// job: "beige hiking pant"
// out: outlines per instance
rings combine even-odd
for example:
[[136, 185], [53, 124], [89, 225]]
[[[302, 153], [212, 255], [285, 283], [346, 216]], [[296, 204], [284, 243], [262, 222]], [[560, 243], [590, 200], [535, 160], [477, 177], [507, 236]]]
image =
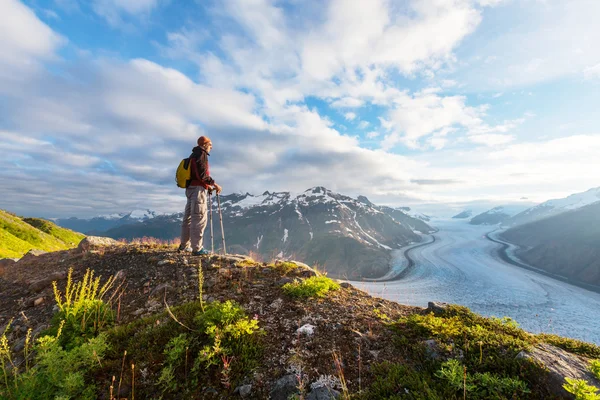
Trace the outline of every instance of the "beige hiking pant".
[[191, 245], [193, 251], [199, 251], [203, 246], [203, 236], [207, 223], [208, 218], [207, 213], [207, 190], [200, 186], [191, 186], [186, 189], [187, 202], [182, 223], [181, 238], [181, 246], [186, 247], [190, 241]]

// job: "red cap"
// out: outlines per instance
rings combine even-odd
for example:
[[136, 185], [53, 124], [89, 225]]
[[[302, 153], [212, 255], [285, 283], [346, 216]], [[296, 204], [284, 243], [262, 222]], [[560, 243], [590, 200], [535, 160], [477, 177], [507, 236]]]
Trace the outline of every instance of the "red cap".
[[212, 143], [210, 139], [209, 138], [205, 136], [202, 136], [198, 138], [197, 142], [198, 146], [203, 146], [208, 143]]

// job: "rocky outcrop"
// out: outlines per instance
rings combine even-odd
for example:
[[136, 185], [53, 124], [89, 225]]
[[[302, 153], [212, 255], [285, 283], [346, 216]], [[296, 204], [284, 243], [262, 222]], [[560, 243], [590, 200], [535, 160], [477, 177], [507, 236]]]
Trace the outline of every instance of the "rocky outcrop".
[[88, 236], [81, 241], [78, 246], [78, 250], [82, 252], [86, 252], [91, 250], [95, 250], [99, 248], [117, 246], [121, 244], [115, 240], [111, 238], [105, 237], [92, 236]]
[[0, 259], [0, 277], [4, 275], [5, 271], [12, 266], [15, 265], [18, 260], [19, 259], [6, 258], [4, 259]]
[[600, 388], [600, 383], [589, 370], [589, 359], [568, 352], [552, 345], [543, 343], [535, 347], [529, 352], [523, 351], [516, 356], [519, 358], [528, 359], [540, 363], [548, 369], [550, 378], [548, 382], [551, 387], [552, 392], [559, 393], [566, 396], [571, 396], [562, 388], [566, 378], [586, 380], [590, 384]]

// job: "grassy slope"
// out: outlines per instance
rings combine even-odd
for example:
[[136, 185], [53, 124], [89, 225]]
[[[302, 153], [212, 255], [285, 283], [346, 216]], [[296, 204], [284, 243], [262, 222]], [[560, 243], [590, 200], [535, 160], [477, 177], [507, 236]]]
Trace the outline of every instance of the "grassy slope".
[[30, 218], [22, 219], [6, 211], [0, 210], [0, 258], [10, 257], [15, 258], [20, 257], [32, 249], [36, 249], [50, 251], [62, 250], [74, 247], [85, 236], [78, 233], [56, 226], [53, 222], [35, 218]]

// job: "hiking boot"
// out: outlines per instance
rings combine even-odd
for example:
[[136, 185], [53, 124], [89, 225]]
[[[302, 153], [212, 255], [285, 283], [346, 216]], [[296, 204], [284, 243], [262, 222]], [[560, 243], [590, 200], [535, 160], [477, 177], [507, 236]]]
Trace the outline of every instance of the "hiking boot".
[[187, 252], [192, 252], [192, 249], [189, 247], [183, 247], [180, 245], [177, 250], [178, 253]]
[[198, 256], [209, 255], [210, 253], [210, 252], [203, 248], [202, 249], [197, 251], [193, 251], [192, 254], [194, 256]]

